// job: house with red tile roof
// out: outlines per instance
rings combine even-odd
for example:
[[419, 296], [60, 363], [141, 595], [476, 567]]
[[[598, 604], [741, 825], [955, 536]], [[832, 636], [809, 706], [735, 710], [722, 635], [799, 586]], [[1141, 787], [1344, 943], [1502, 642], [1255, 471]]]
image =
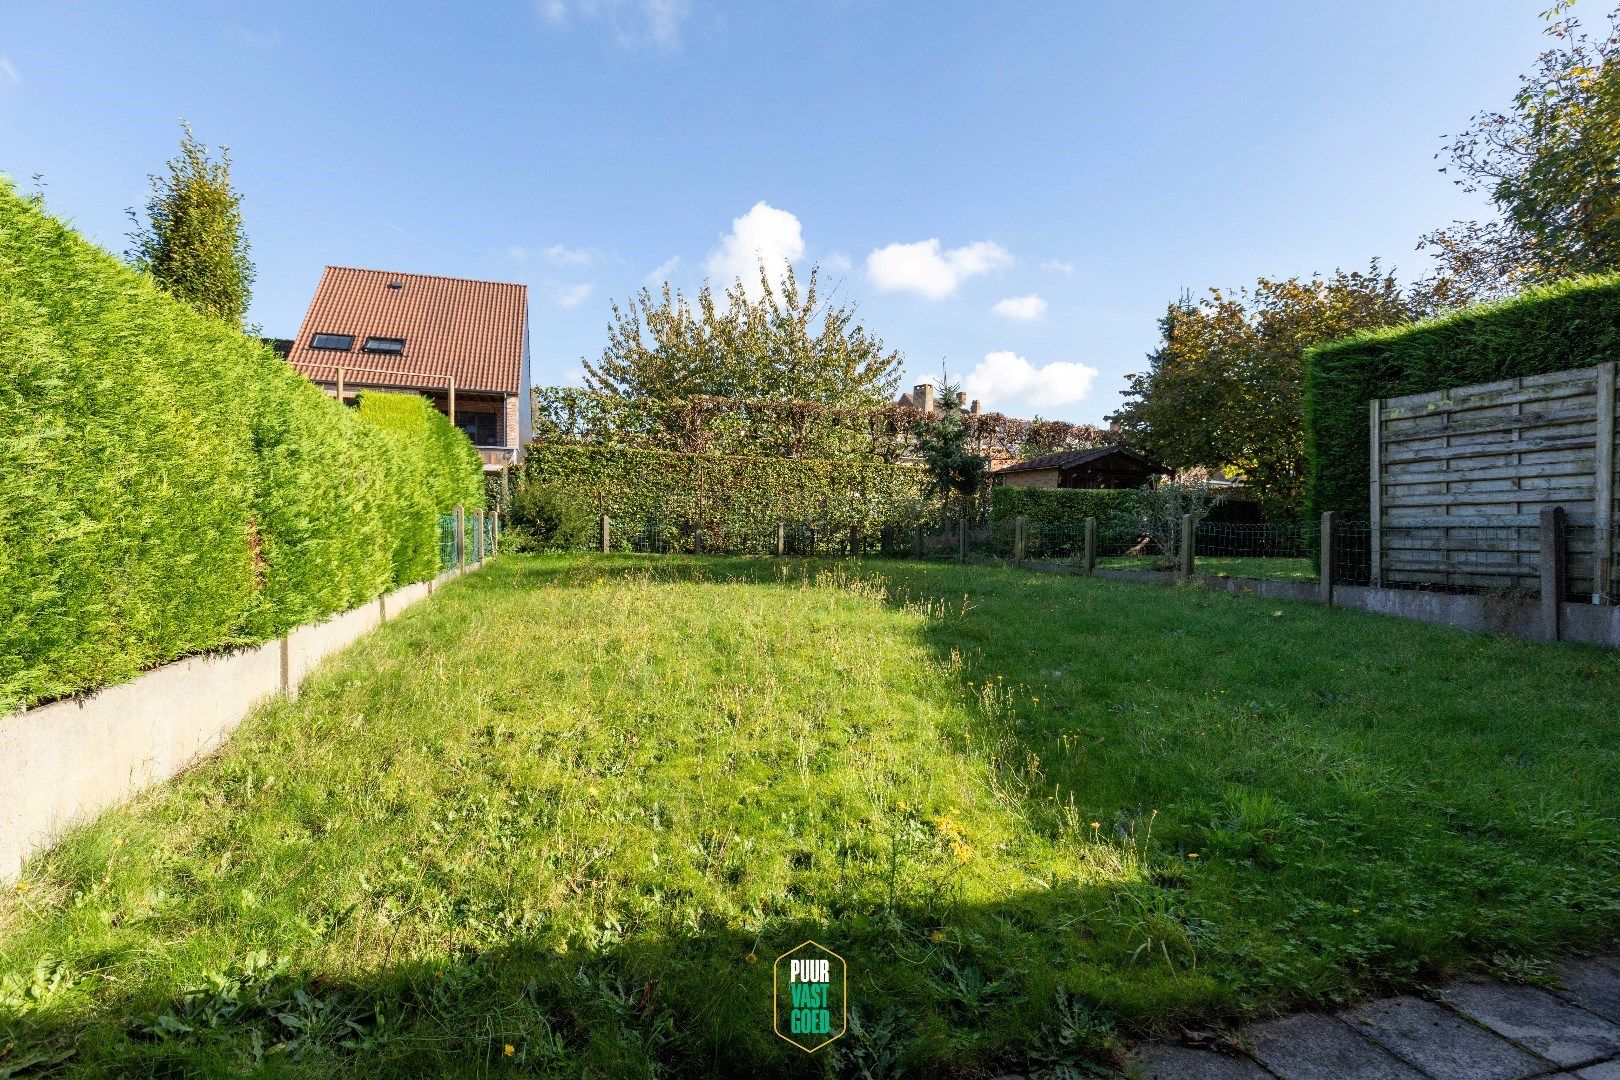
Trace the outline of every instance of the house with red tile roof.
[[366, 388], [416, 392], [428, 398], [472, 439], [490, 473], [520, 461], [531, 432], [527, 286], [420, 274], [326, 266], [301, 327], [286, 354], [290, 364], [340, 400], [353, 401]]

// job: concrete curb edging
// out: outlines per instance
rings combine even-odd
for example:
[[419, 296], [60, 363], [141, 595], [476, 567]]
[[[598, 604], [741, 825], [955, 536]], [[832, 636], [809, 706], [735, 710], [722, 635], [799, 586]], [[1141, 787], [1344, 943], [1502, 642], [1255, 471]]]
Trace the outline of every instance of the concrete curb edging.
[[0, 885], [15, 879], [29, 856], [51, 844], [70, 827], [89, 820], [152, 785], [170, 779], [219, 747], [254, 708], [279, 693], [295, 698], [304, 679], [325, 659], [474, 566], [390, 592], [347, 612], [297, 628], [284, 637], [233, 652], [185, 657], [103, 690], [0, 717]]
[[[1536, 641], [1546, 640], [1544, 615], [1540, 600], [1488, 595], [1344, 585], [1334, 585], [1331, 605], [1473, 631], [1504, 635]], [[1620, 605], [1596, 605], [1563, 600], [1559, 607], [1559, 640], [1620, 649]], [[1185, 583], [1213, 590], [1319, 603], [1317, 582], [1197, 575]], [[1101, 579], [1157, 584], [1178, 584], [1177, 579], [1170, 573], [1099, 568], [1092, 575]]]

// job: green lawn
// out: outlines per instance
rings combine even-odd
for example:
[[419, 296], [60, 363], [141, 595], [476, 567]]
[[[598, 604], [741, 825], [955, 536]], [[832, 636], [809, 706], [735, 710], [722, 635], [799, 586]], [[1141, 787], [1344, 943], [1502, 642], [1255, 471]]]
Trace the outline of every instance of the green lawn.
[[[1533, 979], [1554, 950], [1611, 947], [1620, 935], [1620, 654], [1483, 637], [1369, 615], [1204, 591], [948, 564], [779, 562], [763, 559], [513, 556], [446, 588], [323, 668], [298, 702], [268, 705], [210, 763], [66, 838], [0, 900], [0, 1073], [104, 1075], [327, 1075], [794, 1076], [985, 1075], [1105, 1061], [1122, 1038], [1355, 996], [1473, 967]], [[850, 960], [851, 1034], [811, 1059], [771, 1035], [771, 959], [811, 936]]]
[[[1195, 562], [1196, 573], [1224, 577], [1262, 578], [1309, 581], [1315, 581], [1317, 577], [1314, 563], [1309, 558], [1199, 556]], [[1157, 555], [1100, 556], [1096, 564], [1101, 568], [1152, 571], [1160, 568], [1161, 560]]]

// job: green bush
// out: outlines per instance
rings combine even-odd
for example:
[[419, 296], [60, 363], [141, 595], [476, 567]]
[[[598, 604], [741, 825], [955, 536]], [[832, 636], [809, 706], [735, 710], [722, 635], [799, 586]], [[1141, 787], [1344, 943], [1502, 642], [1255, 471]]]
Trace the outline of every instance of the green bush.
[[1114, 489], [1070, 489], [1008, 486], [1000, 483], [992, 489], [990, 514], [992, 523], [1008, 522], [1020, 514], [1027, 516], [1029, 523], [1027, 556], [1031, 558], [1070, 557], [1082, 551], [1084, 520], [1089, 517], [1097, 518], [1099, 549], [1108, 552], [1125, 547], [1142, 533], [1143, 521], [1139, 491]]
[[265, 639], [372, 598], [390, 587], [434, 572], [415, 554], [400, 553], [398, 523], [426, 505], [416, 491], [480, 490], [476, 466], [463, 477], [441, 449], [428, 473], [418, 473], [399, 451], [403, 441], [338, 405], [253, 338], [174, 299], [0, 181], [0, 405], [0, 710], [103, 686], [182, 655]]
[[1372, 399], [1433, 391], [1588, 366], [1613, 358], [1620, 350], [1620, 276], [1584, 278], [1529, 291], [1505, 303], [1468, 309], [1429, 321], [1365, 333], [1307, 350], [1304, 401], [1309, 472], [1307, 500], [1311, 514], [1332, 510], [1363, 519], [1368, 515], [1370, 447], [1368, 404]]
[[584, 550], [600, 544], [596, 511], [563, 484], [521, 484], [511, 498], [509, 513], [515, 523], [508, 535], [508, 543], [513, 551], [559, 551]]
[[923, 520], [927, 511], [925, 474], [916, 467], [875, 462], [832, 461], [796, 458], [723, 456], [555, 443], [531, 445], [512, 499], [513, 525], [521, 529], [532, 529], [523, 507], [558, 506], [557, 497], [595, 517], [606, 512], [615, 522], [615, 534], [622, 544], [630, 534], [659, 530], [666, 540], [700, 531], [710, 549], [766, 550], [779, 522], [843, 531], [856, 526], [871, 537], [887, 526], [909, 527]]
[[[386, 519], [385, 535], [392, 541], [395, 580], [420, 581], [436, 573], [439, 561], [438, 515], [452, 511], [458, 504], [469, 512], [485, 507], [485, 492], [481, 459], [469, 439], [426, 399], [411, 393], [389, 393], [367, 390], [360, 394], [359, 415], [381, 431], [390, 446], [386, 459], [392, 472], [385, 489], [390, 495], [382, 509]], [[411, 483], [411, 477], [421, 477], [421, 483]]]

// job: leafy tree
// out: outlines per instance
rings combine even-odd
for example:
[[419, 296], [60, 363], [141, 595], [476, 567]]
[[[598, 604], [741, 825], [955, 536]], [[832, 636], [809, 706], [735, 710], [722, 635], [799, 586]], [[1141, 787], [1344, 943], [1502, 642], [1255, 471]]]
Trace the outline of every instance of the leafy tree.
[[970, 512], [974, 500], [983, 489], [988, 475], [988, 460], [972, 451], [968, 444], [968, 431], [957, 397], [957, 385], [949, 380], [948, 373], [942, 372], [939, 385], [941, 400], [937, 413], [917, 427], [915, 451], [930, 476], [930, 495], [940, 498], [948, 516], [954, 506], [962, 514]]
[[790, 267], [781, 282], [774, 282], [760, 266], [761, 295], [752, 299], [738, 280], [718, 300], [706, 283], [693, 304], [666, 282], [657, 298], [645, 288], [623, 308], [614, 303], [608, 343], [598, 361], [584, 363], [587, 385], [593, 391], [633, 400], [672, 401], [707, 395], [727, 398], [793, 400], [845, 407], [886, 405], [898, 390], [904, 360], [858, 322], [853, 307], [823, 303], [815, 267], [803, 289]]
[[1197, 303], [1185, 294], [1160, 319], [1161, 344], [1149, 358], [1149, 370], [1128, 377], [1127, 403], [1114, 417], [1129, 441], [1144, 448], [1172, 468], [1236, 467], [1269, 514], [1282, 516], [1299, 508], [1306, 470], [1302, 405], [1303, 353], [1306, 347], [1358, 331], [1408, 320], [1414, 311], [1393, 277], [1374, 261], [1367, 272], [1338, 270], [1329, 278], [1261, 280], [1252, 288], [1230, 292], [1214, 289]]
[[1488, 193], [1501, 215], [1496, 221], [1458, 221], [1424, 237], [1420, 247], [1434, 251], [1441, 268], [1424, 286], [1438, 289], [1441, 303], [1495, 298], [1515, 292], [1527, 284], [1620, 268], [1620, 8], [1608, 15], [1606, 34], [1593, 39], [1570, 14], [1573, 0], [1561, 0], [1545, 16], [1553, 46], [1542, 53], [1506, 112], [1480, 112], [1447, 149], [1447, 166], [1463, 189]]
[[239, 325], [246, 313], [255, 272], [251, 262], [240, 209], [241, 196], [231, 188], [229, 148], [221, 147], [219, 161], [211, 160], [208, 147], [197, 141], [189, 124], [182, 122], [181, 152], [167, 163], [167, 174], [150, 176], [152, 192], [146, 206], [147, 222], [143, 225], [133, 208], [128, 212], [134, 227], [126, 258], [138, 269], [149, 272], [166, 291], [205, 312]]

